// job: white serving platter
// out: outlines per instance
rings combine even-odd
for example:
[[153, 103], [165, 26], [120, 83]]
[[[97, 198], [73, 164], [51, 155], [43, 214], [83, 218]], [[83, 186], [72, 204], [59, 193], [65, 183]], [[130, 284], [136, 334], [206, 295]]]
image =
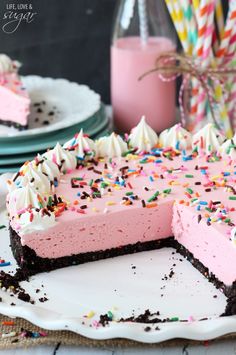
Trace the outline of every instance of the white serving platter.
[[29, 94], [31, 100], [31, 104], [29, 120], [29, 129], [22, 131], [20, 131], [12, 127], [7, 127], [3, 125], [0, 125], [0, 139], [5, 139], [8, 137], [27, 137], [52, 132], [72, 126], [85, 121], [95, 114], [100, 109], [101, 103], [100, 95], [96, 93], [87, 86], [72, 82], [66, 79], [59, 79], [47, 78], [34, 75], [31, 75], [22, 77], [22, 81]]
[[[12, 317], [22, 317], [43, 328], [54, 330], [70, 330], [90, 338], [97, 339], [125, 338], [147, 343], [153, 343], [175, 338], [183, 338], [199, 340], [208, 340], [236, 331], [236, 316], [220, 317], [226, 305], [226, 297], [210, 283], [186, 260], [171, 248], [151, 251], [109, 259], [61, 269], [48, 273], [42, 273], [30, 278], [30, 282], [23, 282], [22, 285], [35, 301], [34, 305], [19, 300], [8, 293], [0, 290], [0, 297], [4, 300], [0, 304], [0, 313]], [[156, 324], [149, 324], [126, 322], [117, 322], [122, 317], [138, 316], [143, 313], [147, 308], [152, 312], [160, 311], [159, 319], [179, 317], [179, 321]], [[7, 272], [15, 270], [16, 266], [9, 244], [8, 228], [0, 229], [0, 257], [11, 262], [11, 266], [0, 269]], [[107, 326], [96, 326], [101, 314], [105, 314], [109, 311], [113, 312], [114, 320]], [[0, 225], [7, 225], [7, 215], [5, 207], [0, 205]], [[6, 192], [3, 182], [4, 176], [0, 180], [0, 197], [2, 201]], [[48, 301], [41, 303], [38, 298], [47, 297]], [[168, 277], [172, 268], [174, 272], [173, 278]], [[94, 313], [93, 317], [86, 317], [92, 310]], [[150, 326], [151, 330], [145, 331], [146, 326]], [[11, 306], [12, 301], [16, 306]], [[40, 290], [37, 294], [36, 289]]]

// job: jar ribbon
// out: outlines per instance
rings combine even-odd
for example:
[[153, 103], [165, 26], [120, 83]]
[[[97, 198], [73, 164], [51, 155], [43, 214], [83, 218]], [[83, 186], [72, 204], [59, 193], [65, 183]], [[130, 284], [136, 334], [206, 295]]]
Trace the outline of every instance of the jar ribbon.
[[214, 108], [214, 104], [219, 102], [218, 101], [214, 94], [217, 85], [221, 85], [222, 92], [224, 92], [224, 85], [226, 77], [231, 74], [236, 74], [236, 68], [232, 67], [233, 60], [236, 59], [235, 56], [227, 56], [224, 63], [218, 66], [216, 61], [212, 62], [210, 66], [204, 67], [201, 64], [201, 59], [192, 57], [187, 55], [173, 52], [163, 52], [156, 60], [155, 67], [141, 75], [138, 80], [142, 80], [145, 76], [158, 71], [160, 79], [166, 82], [175, 80], [178, 76], [183, 76], [183, 80], [179, 92], [179, 102], [182, 124], [185, 125], [186, 121], [186, 117], [183, 102], [183, 95], [185, 87], [189, 85], [191, 78], [196, 78], [206, 93], [212, 117], [216, 125], [220, 127], [215, 116]]

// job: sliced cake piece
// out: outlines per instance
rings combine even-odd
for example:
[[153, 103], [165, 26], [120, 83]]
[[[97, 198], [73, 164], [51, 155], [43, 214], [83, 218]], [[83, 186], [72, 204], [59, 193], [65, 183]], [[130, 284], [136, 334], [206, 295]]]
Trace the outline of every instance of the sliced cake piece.
[[30, 103], [29, 96], [27, 92], [24, 87], [19, 75], [18, 74], [18, 70], [20, 66], [20, 63], [16, 61], [12, 61], [8, 56], [4, 54], [0, 54], [0, 123], [9, 126], [13, 126], [17, 128], [22, 129], [27, 128]]

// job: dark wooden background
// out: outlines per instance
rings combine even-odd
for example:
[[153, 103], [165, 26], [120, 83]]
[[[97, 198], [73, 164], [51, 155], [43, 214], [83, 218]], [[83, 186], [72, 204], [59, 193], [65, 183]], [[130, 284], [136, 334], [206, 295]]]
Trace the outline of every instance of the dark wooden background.
[[[64, 77], [77, 82], [87, 84], [92, 88], [101, 94], [104, 102], [108, 103], [110, 99], [109, 90], [109, 53], [111, 29], [114, 10], [117, 0], [0, 0], [0, 52], [6, 53], [13, 58], [17, 59], [23, 63], [21, 74], [38, 74], [43, 76], [60, 77]], [[37, 12], [34, 21], [28, 24], [22, 22], [16, 31], [11, 34], [7, 34], [1, 29], [4, 24], [3, 15], [7, 11], [6, 6], [11, 3], [22, 4], [28, 3], [33, 5], [33, 12]], [[224, 5], [227, 6], [228, 0], [224, 0]]]

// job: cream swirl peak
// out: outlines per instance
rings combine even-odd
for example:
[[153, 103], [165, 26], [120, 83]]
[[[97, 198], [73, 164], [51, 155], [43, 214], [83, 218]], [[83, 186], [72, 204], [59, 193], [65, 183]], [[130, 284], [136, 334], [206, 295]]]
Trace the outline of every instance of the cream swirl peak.
[[110, 136], [101, 137], [96, 143], [97, 144], [98, 154], [101, 157], [106, 157], [106, 156], [110, 158], [121, 157], [124, 153], [128, 151], [128, 147], [126, 142], [118, 135], [113, 132]]
[[234, 135], [234, 138], [226, 140], [220, 147], [218, 151], [220, 155], [224, 158], [230, 157], [232, 160], [236, 160], [236, 139]]
[[163, 131], [160, 135], [159, 138], [159, 142], [162, 147], [171, 147], [179, 150], [191, 148], [192, 141], [192, 137], [190, 133], [179, 124], [177, 124], [172, 127]]
[[25, 186], [28, 185], [34, 188], [38, 191], [44, 193], [49, 194], [51, 191], [51, 185], [49, 180], [48, 177], [43, 174], [39, 171], [36, 170], [34, 164], [33, 166], [33, 162], [27, 162], [20, 168], [19, 172], [14, 175], [12, 180], [8, 182], [8, 190], [11, 191], [15, 190], [16, 188], [20, 188]]
[[42, 157], [39, 153], [35, 159], [34, 158], [33, 164], [34, 168], [38, 171], [43, 174], [49, 179], [52, 184], [56, 178], [58, 180], [60, 176], [60, 172], [57, 165], [56, 164], [50, 160], [46, 159], [46, 157]]
[[221, 132], [217, 129], [213, 123], [209, 123], [206, 125], [193, 136], [192, 145], [193, 149], [198, 151], [198, 153], [203, 153], [210, 154], [219, 150], [221, 144], [224, 142], [225, 138]]
[[63, 148], [62, 147], [59, 143], [57, 143], [54, 149], [50, 150], [43, 154], [43, 157], [45, 157], [49, 160], [56, 164], [61, 172], [65, 173], [72, 170], [76, 168], [77, 164], [77, 160], [74, 154], [71, 152]]
[[18, 61], [14, 61], [9, 58], [6, 54], [0, 54], [0, 75], [6, 73], [17, 72], [19, 68], [21, 65]]
[[39, 194], [34, 188], [28, 185], [25, 186], [21, 188], [18, 188], [10, 192], [8, 196], [8, 202], [10, 207], [9, 209], [10, 215], [14, 215], [15, 214], [19, 215], [23, 213], [28, 209], [36, 208], [39, 209], [45, 207], [46, 203], [43, 197], [43, 195]]
[[73, 138], [64, 144], [63, 148], [74, 151], [76, 155], [79, 159], [84, 159], [88, 157], [88, 158], [95, 157], [97, 153], [95, 142], [83, 133], [83, 129], [81, 129], [79, 133], [74, 136], [74, 138]]
[[129, 136], [129, 145], [134, 148], [137, 148], [137, 153], [139, 153], [145, 151], [150, 151], [158, 142], [158, 137], [154, 130], [147, 124], [144, 116], [142, 116], [141, 120], [137, 126], [133, 128]]

